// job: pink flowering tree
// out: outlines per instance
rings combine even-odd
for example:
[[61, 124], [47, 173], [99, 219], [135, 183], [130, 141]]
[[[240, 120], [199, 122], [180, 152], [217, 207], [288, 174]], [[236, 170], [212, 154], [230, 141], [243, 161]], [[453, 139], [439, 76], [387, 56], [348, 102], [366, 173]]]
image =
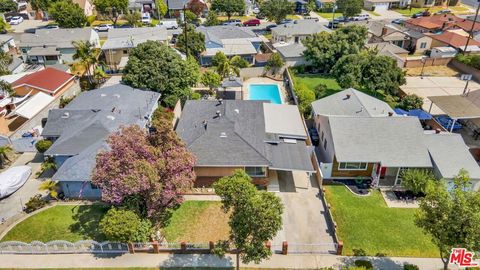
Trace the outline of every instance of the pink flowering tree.
[[107, 202], [132, 208], [142, 215], [151, 218], [161, 217], [167, 209], [177, 206], [182, 201], [181, 192], [192, 186], [195, 176], [193, 169], [195, 158], [187, 149], [172, 129], [169, 121], [164, 118], [153, 122], [156, 131], [149, 135], [142, 129], [135, 125], [121, 128], [118, 132], [112, 134], [107, 140], [110, 147], [110, 151], [100, 152], [97, 156], [97, 160], [91, 181], [102, 189], [102, 199]]

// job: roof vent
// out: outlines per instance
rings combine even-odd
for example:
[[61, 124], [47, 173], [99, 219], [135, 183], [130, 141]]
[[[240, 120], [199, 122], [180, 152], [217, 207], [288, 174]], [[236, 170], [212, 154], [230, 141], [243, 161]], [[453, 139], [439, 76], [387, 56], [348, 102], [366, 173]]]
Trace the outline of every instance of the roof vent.
[[220, 110], [217, 110], [216, 112], [216, 116], [219, 117], [221, 117], [222, 114], [221, 114]]
[[65, 119], [69, 118], [70, 115], [69, 112], [64, 112], [61, 117], [61, 118]]
[[108, 119], [113, 121], [115, 118], [114, 116], [110, 115], [107, 116]]
[[350, 94], [346, 94], [346, 99], [348, 99], [352, 96]]
[[238, 115], [240, 111], [238, 110], [240, 109], [234, 109], [234, 113], [235, 111]]
[[221, 138], [226, 138], [227, 136], [226, 132], [221, 132], [220, 135]]
[[388, 116], [390, 117], [393, 116], [393, 112], [388, 112]]
[[104, 94], [99, 95], [102, 97], [106, 97], [108, 95]]
[[218, 99], [218, 105], [223, 104], [223, 99], [219, 98], [221, 99]]

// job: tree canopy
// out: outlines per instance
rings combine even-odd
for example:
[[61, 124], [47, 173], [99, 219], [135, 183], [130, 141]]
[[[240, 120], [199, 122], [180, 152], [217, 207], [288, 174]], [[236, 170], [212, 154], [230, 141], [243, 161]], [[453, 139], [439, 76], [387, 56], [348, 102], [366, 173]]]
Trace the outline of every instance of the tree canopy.
[[125, 243], [128, 242], [148, 242], [151, 230], [151, 222], [148, 220], [143, 220], [134, 212], [130, 210], [118, 209], [112, 207], [101, 220], [99, 224], [100, 230], [109, 241]]
[[204, 23], [205, 26], [212, 26], [219, 25], [221, 23], [216, 12], [214, 11], [209, 11], [209, 12]]
[[[137, 125], [127, 126], [109, 136], [107, 142], [111, 150], [98, 153], [91, 181], [102, 189], [102, 200], [113, 204], [126, 206], [143, 217], [160, 218], [171, 208], [177, 206], [182, 200], [181, 192], [192, 185], [195, 178], [193, 170], [195, 159], [178, 137], [173, 129], [171, 120], [166, 117], [152, 120], [152, 126], [154, 131], [148, 134]], [[156, 114], [157, 117], [165, 114]]]
[[123, 76], [122, 80], [127, 84], [133, 87], [143, 89], [159, 92], [163, 95], [161, 98], [164, 104], [172, 108], [179, 99], [185, 100], [191, 96], [191, 87], [197, 83], [200, 75], [198, 64], [195, 59], [189, 58], [183, 61], [178, 53], [166, 45], [153, 41], [149, 41], [140, 44], [129, 52], [129, 60], [123, 71]]
[[49, 13], [58, 25], [63, 28], [80, 28], [86, 25], [87, 19], [84, 13], [84, 11], [77, 3], [73, 3], [72, 0], [63, 0], [53, 3], [49, 9]]
[[0, 51], [0, 76], [7, 75], [11, 73], [9, 69], [8, 68], [9, 65], [12, 61], [12, 56], [7, 53], [3, 51]]
[[134, 27], [138, 27], [142, 25], [141, 18], [141, 13], [138, 11], [132, 11], [134, 12], [130, 12], [124, 15], [124, 19], [127, 21], [128, 25], [130, 25]]
[[156, 0], [155, 2], [159, 18], [160, 19], [162, 19], [166, 15], [168, 11], [168, 7], [164, 0]]
[[281, 56], [278, 52], [276, 52], [272, 54], [270, 58], [267, 62], [266, 64], [266, 68], [267, 70], [271, 70], [275, 75], [282, 66], [283, 68], [284, 62]]
[[97, 11], [99, 13], [104, 16], [108, 18], [112, 21], [114, 25], [116, 25], [118, 18], [122, 13], [126, 13], [128, 8], [128, 0], [94, 0], [94, 4]]
[[435, 181], [434, 175], [431, 170], [425, 169], [404, 169], [401, 174], [402, 182], [402, 186], [416, 194], [422, 193], [425, 194], [427, 190], [427, 186], [432, 183], [429, 181]]
[[260, 10], [266, 17], [269, 21], [272, 21], [278, 24], [288, 16], [286, 15], [293, 14], [294, 10], [294, 3], [288, 0], [265, 0], [260, 6]]
[[342, 56], [350, 54], [357, 54], [363, 49], [367, 35], [367, 30], [365, 27], [356, 25], [349, 25], [332, 32], [321, 32], [308, 37], [303, 42], [306, 48], [304, 52], [305, 59], [311, 62], [313, 66], [325, 72], [328, 72]]
[[242, 15], [244, 14], [246, 6], [244, 0], [212, 0], [211, 7], [211, 9], [217, 12], [221, 12], [226, 14], [229, 20], [230, 20], [231, 16], [235, 14]]
[[254, 262], [258, 263], [262, 260], [270, 257], [272, 253], [270, 249], [265, 246], [265, 243], [273, 238], [282, 227], [282, 221], [283, 205], [278, 197], [272, 193], [264, 191], [258, 191], [252, 183], [252, 179], [242, 170], [236, 170], [232, 176], [227, 176], [220, 179], [214, 183], [214, 188], [217, 195], [221, 197], [224, 211], [230, 214], [230, 242], [237, 250], [237, 269], [239, 262], [239, 255], [244, 263]]
[[5, 13], [12, 12], [16, 12], [18, 8], [18, 4], [15, 1], [11, 0], [0, 0], [0, 12]]
[[201, 83], [206, 86], [208, 86], [210, 90], [211, 90], [216, 87], [220, 86], [221, 82], [221, 78], [222, 79], [220, 75], [214, 72], [208, 70], [202, 74], [201, 79]]
[[[188, 54], [193, 56], [197, 59], [199, 59], [202, 52], [205, 51], [205, 37], [203, 33], [195, 31], [195, 27], [191, 24], [187, 24], [187, 37], [185, 37], [185, 31], [182, 31], [180, 35], [178, 35], [176, 45], [179, 51], [184, 52], [182, 53], [187, 53], [187, 48], [188, 48]], [[188, 46], [185, 44], [186, 42]]]
[[405, 96], [400, 100], [399, 107], [405, 110], [420, 109], [422, 108], [423, 104], [423, 99], [420, 97], [414, 94], [410, 94]]
[[336, 3], [339, 12], [342, 12], [342, 15], [347, 18], [355, 16], [361, 13], [364, 4], [363, 0], [337, 0]]
[[419, 210], [416, 214], [415, 223], [427, 233], [432, 236], [432, 239], [439, 249], [440, 255], [444, 265], [444, 269], [448, 270], [448, 259], [452, 248], [464, 248], [471, 251], [476, 251], [480, 250], [480, 192], [471, 190], [471, 185], [468, 172], [462, 169], [453, 181], [453, 185], [448, 190], [443, 180], [437, 184], [428, 186], [426, 197], [420, 201], [420, 206]]
[[218, 74], [223, 78], [225, 78], [234, 75], [239, 76], [241, 68], [245, 68], [249, 65], [248, 61], [237, 55], [229, 59], [226, 56], [223, 52], [217, 52], [212, 58], [212, 66], [214, 66]]

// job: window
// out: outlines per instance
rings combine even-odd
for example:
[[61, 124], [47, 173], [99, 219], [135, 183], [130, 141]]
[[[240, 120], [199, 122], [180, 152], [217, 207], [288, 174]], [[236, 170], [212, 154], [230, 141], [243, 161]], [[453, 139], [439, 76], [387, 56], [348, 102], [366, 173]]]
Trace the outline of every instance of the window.
[[47, 55], [46, 57], [45, 55], [45, 59], [48, 61], [53, 61], [58, 60], [57, 56], [54, 55], [52, 56]]
[[327, 145], [327, 140], [325, 140], [324, 143], [324, 148], [326, 151]]
[[341, 170], [366, 170], [367, 168], [367, 163], [363, 163], [347, 162], [340, 162], [339, 165], [338, 169]]
[[256, 177], [262, 177], [266, 176], [266, 168], [264, 167], [245, 167], [245, 171], [249, 176]]
[[427, 45], [427, 43], [426, 42], [422, 42], [420, 45], [421, 50], [422, 49], [425, 49]]

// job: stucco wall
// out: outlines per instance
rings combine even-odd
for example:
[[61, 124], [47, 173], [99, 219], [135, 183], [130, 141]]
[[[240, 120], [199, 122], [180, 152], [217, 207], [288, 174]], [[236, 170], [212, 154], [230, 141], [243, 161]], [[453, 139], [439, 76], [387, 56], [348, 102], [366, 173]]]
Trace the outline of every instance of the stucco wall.
[[101, 190], [97, 188], [93, 189], [91, 184], [89, 182], [73, 181], [70, 181], [66, 182], [59, 182], [59, 185], [66, 197], [71, 198], [79, 198], [81, 194], [81, 198], [90, 199], [100, 199], [101, 197]]

